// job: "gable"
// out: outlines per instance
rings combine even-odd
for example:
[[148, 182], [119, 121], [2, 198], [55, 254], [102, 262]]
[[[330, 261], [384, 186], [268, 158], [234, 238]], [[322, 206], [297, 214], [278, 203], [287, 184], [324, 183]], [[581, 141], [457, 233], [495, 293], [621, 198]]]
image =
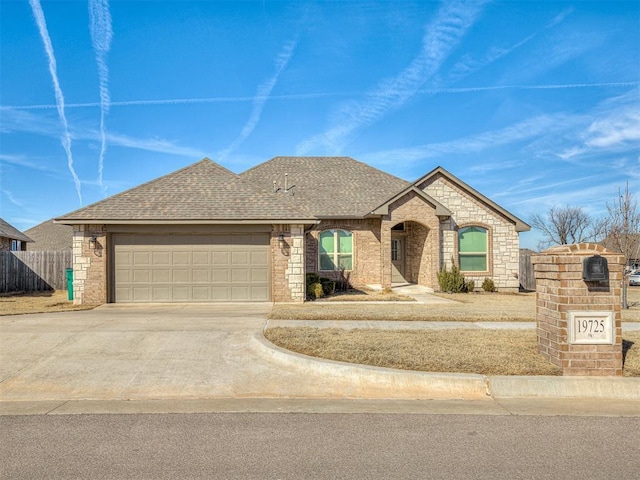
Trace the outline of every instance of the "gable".
[[468, 202], [468, 210], [472, 210], [481, 209], [489, 213], [493, 216], [513, 225], [517, 232], [528, 231], [531, 227], [523, 221], [500, 206], [441, 167], [437, 167], [426, 175], [417, 180], [412, 184], [421, 190], [442, 202], [445, 206], [457, 212], [460, 211], [460, 207], [454, 208], [454, 204], [459, 205], [460, 200]]

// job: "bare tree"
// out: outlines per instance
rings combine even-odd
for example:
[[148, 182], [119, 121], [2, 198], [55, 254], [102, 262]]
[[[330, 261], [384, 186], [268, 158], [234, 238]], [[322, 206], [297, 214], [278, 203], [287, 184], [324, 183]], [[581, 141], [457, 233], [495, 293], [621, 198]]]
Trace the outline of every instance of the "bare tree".
[[638, 205], [637, 197], [631, 194], [629, 190], [628, 181], [623, 192], [620, 188], [618, 197], [611, 203], [607, 203], [607, 210], [608, 214], [604, 222], [606, 237], [603, 243], [607, 248], [614, 251], [622, 253], [625, 257], [625, 265], [630, 266], [630, 261], [640, 259], [640, 212]]
[[538, 244], [538, 249], [542, 249], [555, 245], [573, 244], [596, 240], [600, 233], [600, 227], [598, 222], [594, 222], [590, 216], [586, 213], [582, 207], [565, 206], [563, 207], [551, 207], [546, 214], [535, 214], [530, 217], [531, 226], [543, 233], [544, 237]]

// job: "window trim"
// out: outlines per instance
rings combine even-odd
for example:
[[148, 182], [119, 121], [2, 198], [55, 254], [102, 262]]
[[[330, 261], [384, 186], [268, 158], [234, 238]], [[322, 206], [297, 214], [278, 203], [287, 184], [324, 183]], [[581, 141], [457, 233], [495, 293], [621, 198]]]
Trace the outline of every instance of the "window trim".
[[[491, 270], [491, 257], [490, 253], [491, 251], [490, 247], [491, 243], [491, 229], [487, 226], [482, 224], [472, 223], [473, 224], [462, 225], [457, 229], [456, 236], [456, 240], [457, 262], [461, 272], [471, 275], [477, 275], [490, 274]], [[485, 252], [460, 252], [460, 233], [471, 228], [477, 228], [485, 231]], [[466, 255], [470, 256], [474, 255], [476, 256], [485, 255], [485, 270], [463, 270], [461, 267], [461, 258]]]
[[[344, 257], [349, 256], [351, 257], [351, 269], [345, 269], [345, 271], [354, 271], [354, 236], [352, 231], [342, 228], [331, 228], [329, 229], [325, 229], [319, 232], [318, 237], [318, 271], [331, 272], [340, 271], [339, 264], [339, 258], [340, 256]], [[327, 232], [332, 232], [334, 243], [334, 251], [330, 254], [323, 254], [321, 248], [322, 236]], [[351, 252], [349, 253], [339, 252], [339, 232], [343, 232], [349, 235], [351, 239]], [[327, 270], [322, 268], [322, 263], [321, 259], [323, 255], [332, 256], [331, 260], [334, 266], [334, 269]]]

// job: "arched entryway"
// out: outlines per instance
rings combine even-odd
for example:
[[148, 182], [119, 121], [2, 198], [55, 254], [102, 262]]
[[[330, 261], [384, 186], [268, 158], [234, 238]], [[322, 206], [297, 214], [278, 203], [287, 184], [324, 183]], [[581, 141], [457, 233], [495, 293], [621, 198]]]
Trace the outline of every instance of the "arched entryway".
[[431, 276], [430, 259], [428, 248], [429, 228], [416, 221], [406, 221], [395, 224], [391, 229], [391, 278], [392, 284], [404, 284], [409, 283], [429, 285]]

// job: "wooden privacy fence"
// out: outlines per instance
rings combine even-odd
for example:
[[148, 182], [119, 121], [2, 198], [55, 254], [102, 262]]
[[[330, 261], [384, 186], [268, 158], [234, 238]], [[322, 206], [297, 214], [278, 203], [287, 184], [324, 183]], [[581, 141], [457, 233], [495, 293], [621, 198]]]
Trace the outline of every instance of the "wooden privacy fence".
[[521, 250], [519, 260], [519, 278], [520, 288], [524, 290], [531, 291], [536, 291], [536, 283], [533, 264], [532, 265], [531, 258], [532, 254], [528, 252], [522, 252]]
[[66, 268], [72, 268], [72, 251], [1, 251], [0, 256], [0, 293], [26, 291], [67, 290], [66, 276]]

